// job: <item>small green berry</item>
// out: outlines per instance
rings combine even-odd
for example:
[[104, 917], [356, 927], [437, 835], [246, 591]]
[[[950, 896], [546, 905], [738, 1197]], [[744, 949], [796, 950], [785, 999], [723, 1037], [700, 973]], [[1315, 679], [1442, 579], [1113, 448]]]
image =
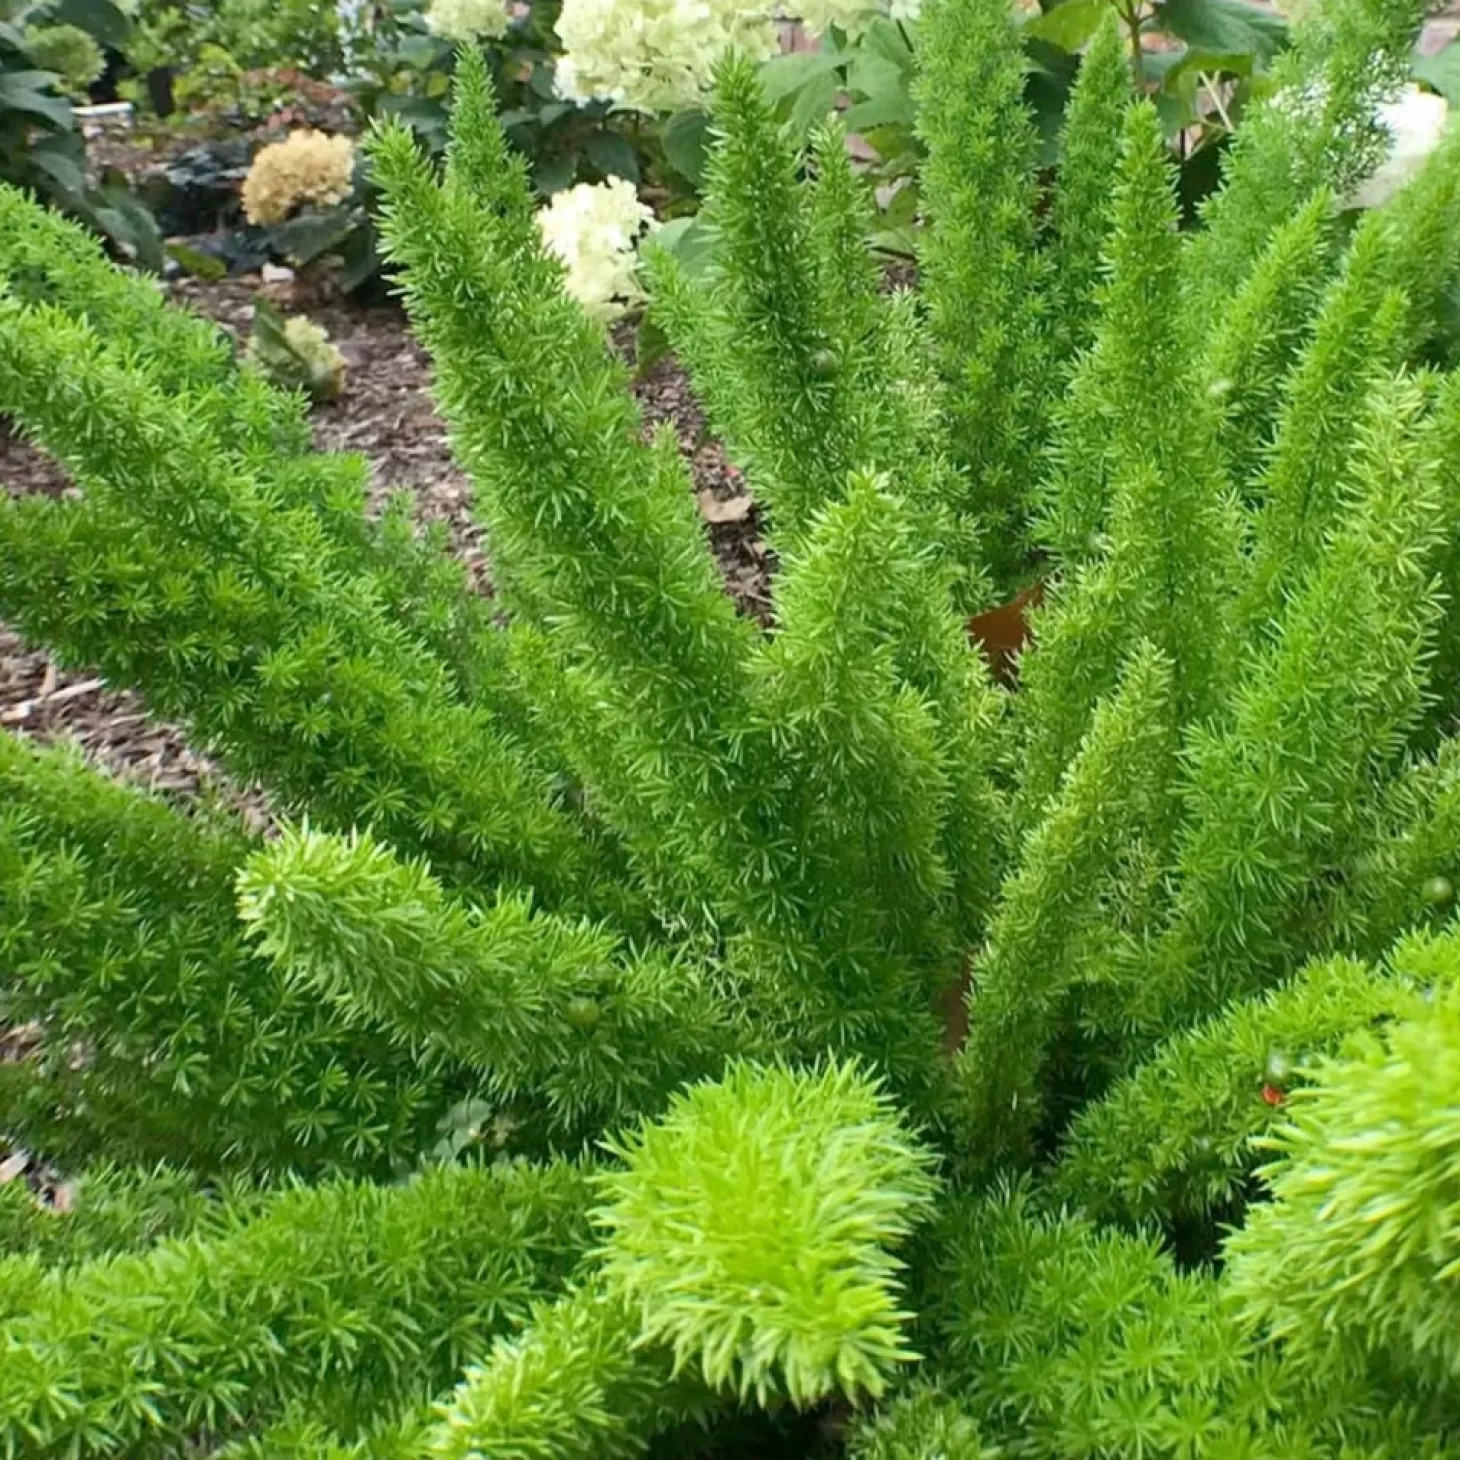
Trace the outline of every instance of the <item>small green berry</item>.
[[1292, 1072], [1291, 1060], [1285, 1051], [1274, 1047], [1268, 1053], [1265, 1066], [1265, 1078], [1267, 1082], [1279, 1086], [1285, 1084]]
[[839, 355], [829, 348], [822, 348], [813, 353], [809, 363], [812, 374], [817, 380], [829, 380], [835, 377], [840, 369], [841, 363]]
[[569, 1023], [575, 1028], [582, 1030], [590, 1030], [596, 1026], [601, 1016], [601, 1010], [597, 1001], [588, 997], [581, 996], [570, 999], [565, 1010], [565, 1015]]
[[1426, 901], [1437, 908], [1449, 905], [1454, 899], [1455, 889], [1450, 879], [1442, 875], [1437, 875], [1430, 878], [1425, 882], [1423, 892]]

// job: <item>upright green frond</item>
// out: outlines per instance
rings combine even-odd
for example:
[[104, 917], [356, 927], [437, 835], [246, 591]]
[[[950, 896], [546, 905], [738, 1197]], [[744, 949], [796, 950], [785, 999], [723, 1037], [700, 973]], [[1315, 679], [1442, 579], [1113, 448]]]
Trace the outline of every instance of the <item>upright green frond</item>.
[[593, 786], [606, 816], [634, 847], [675, 845], [679, 854], [699, 861], [721, 835], [733, 794], [720, 736], [744, 702], [744, 664], [752, 636], [719, 584], [672, 439], [652, 448], [643, 444], [622, 368], [609, 357], [602, 334], [561, 291], [561, 271], [529, 228], [493, 215], [452, 181], [441, 187], [408, 133], [397, 127], [379, 132], [372, 147], [388, 206], [384, 226], [388, 252], [401, 268], [408, 308], [437, 362], [437, 391], [463, 460], [477, 480], [477, 507], [492, 530], [494, 569], [517, 611], [552, 637], [556, 664], [593, 666], [595, 723], [582, 731], [631, 746], [644, 775], [633, 805], [613, 797], [614, 785]]
[[610, 1146], [626, 1165], [599, 1178], [606, 1202], [596, 1215], [607, 1231], [601, 1257], [607, 1287], [636, 1309], [644, 1338], [668, 1343], [679, 1366], [694, 1366], [712, 1387], [765, 1397], [781, 1393], [803, 1406], [835, 1393], [879, 1395], [896, 1367], [912, 1358], [904, 1338], [895, 1278], [901, 1264], [892, 1251], [922, 1217], [933, 1191], [929, 1155], [909, 1137], [880, 1086], [853, 1064], [829, 1064], [813, 1074], [733, 1065], [719, 1084], [698, 1084], [676, 1098], [665, 1118], [619, 1139]]
[[[1189, 746], [1188, 826], [1178, 852], [1182, 880], [1175, 897], [1173, 923], [1145, 989], [1136, 992], [1154, 1030], [1211, 1012], [1233, 995], [1254, 991], [1292, 969], [1292, 949], [1325, 947], [1328, 913], [1324, 888], [1341, 875], [1375, 807], [1375, 782], [1395, 770], [1404, 736], [1419, 720], [1429, 642], [1437, 614], [1428, 563], [1449, 525], [1432, 463], [1415, 431], [1424, 393], [1401, 381], [1374, 396], [1361, 431], [1361, 453], [1350, 469], [1354, 503], [1307, 582], [1293, 589], [1270, 644], [1254, 653], [1235, 692], [1229, 726], [1198, 732]], [[1440, 406], [1440, 419], [1449, 418], [1460, 398], [1452, 389]]]
[[955, 456], [966, 475], [964, 512], [983, 522], [991, 567], [1001, 584], [1016, 576], [1022, 565], [1029, 494], [1051, 382], [1045, 296], [1046, 265], [1035, 248], [1037, 134], [1024, 98], [1025, 59], [1010, 9], [1000, 0], [935, 0], [925, 8], [919, 32], [920, 58], [918, 129], [929, 153], [921, 175], [922, 199], [929, 217], [918, 259]]
[[1309, 337], [1334, 255], [1331, 194], [1320, 188], [1294, 216], [1279, 227], [1217, 323], [1207, 345], [1206, 375], [1219, 415], [1218, 442], [1237, 494], [1250, 501], [1262, 495], [1261, 474], [1275, 426], [1288, 397], [1289, 375]]
[[1376, 815], [1377, 826], [1368, 849], [1356, 866], [1341, 901], [1337, 917], [1352, 942], [1377, 958], [1401, 933], [1437, 926], [1451, 915], [1460, 878], [1460, 741], [1451, 735], [1441, 742], [1432, 758], [1419, 759], [1386, 787]]
[[1093, 342], [1097, 317], [1096, 298], [1111, 224], [1112, 180], [1119, 168], [1122, 121], [1132, 99], [1130, 66], [1116, 13], [1108, 11], [1083, 57], [1068, 103], [1061, 131], [1058, 174], [1050, 205], [1050, 289], [1055, 302], [1054, 345], [1058, 361], [1070, 362]]
[[816, 129], [807, 161], [815, 174], [809, 189], [799, 185], [797, 153], [766, 101], [754, 72], [738, 60], [723, 66], [713, 106], [717, 130], [703, 221], [715, 229], [718, 246], [711, 278], [694, 283], [663, 250], [647, 249], [653, 308], [688, 367], [715, 426], [769, 514], [772, 540], [783, 551], [792, 549], [822, 506], [841, 500], [850, 471], [880, 469], [894, 476], [899, 491], [928, 516], [927, 537], [944, 544], [946, 559], [964, 577], [963, 597], [972, 603], [983, 590], [976, 526], [963, 515], [944, 424], [928, 406], [924, 382], [908, 377], [923, 367], [900, 351], [894, 308], [878, 290], [879, 273], [868, 243], [874, 212], [870, 187], [852, 166], [843, 129], [834, 120]]
[[1460, 138], [1447, 143], [1389, 208], [1371, 212], [1358, 227], [1341, 274], [1326, 293], [1311, 339], [1285, 384], [1271, 453], [1259, 482], [1260, 507], [1255, 520], [1251, 582], [1244, 596], [1243, 619], [1260, 630], [1267, 628], [1284, 594], [1312, 566], [1339, 510], [1346, 463], [1354, 453], [1363, 400], [1386, 373], [1400, 366], [1422, 346], [1433, 326], [1436, 294], [1453, 275], [1460, 232]]
[[727, 1048], [730, 1033], [709, 981], [698, 968], [660, 953], [631, 954], [603, 927], [534, 913], [525, 897], [501, 894], [493, 905], [479, 906], [449, 900], [423, 863], [403, 863], [367, 836], [327, 837], [306, 829], [289, 831], [252, 857], [238, 879], [241, 915], [261, 950], [300, 997], [321, 996], [347, 1023], [384, 1030], [419, 1054], [437, 1050], [485, 1076], [488, 1091], [507, 1102], [545, 1103], [553, 1125], [568, 1133], [623, 1120], [660, 1106], [677, 1083], [712, 1069]]
[[1113, 211], [1110, 281], [1102, 293], [1097, 343], [1077, 374], [1059, 452], [1046, 530], [1072, 566], [1034, 623], [1034, 647], [1023, 662], [1021, 708], [1030, 734], [1021, 798], [1032, 816], [1051, 792], [1085, 730], [1096, 698], [1110, 690], [1129, 647], [1144, 636], [1165, 653], [1172, 666], [1175, 710], [1179, 722], [1209, 714], [1229, 672], [1228, 601], [1237, 566], [1237, 528], [1215, 448], [1215, 421], [1182, 319], [1174, 182], [1156, 110], [1144, 101], [1128, 109]]
[[[989, 890], [971, 880], [954, 889], [944, 850], [988, 834], [995, 809], [987, 774], [994, 729], [979, 712], [989, 688], [967, 671], [972, 650], [948, 642], [958, 631], [913, 530], [914, 518], [877, 477], [858, 475], [841, 503], [823, 512], [803, 549], [784, 565], [779, 585], [780, 629], [761, 657], [758, 723], [782, 776], [775, 793], [778, 817], [789, 832], [778, 877], [748, 882], [745, 906], [753, 944], [743, 960], [750, 971], [773, 969], [801, 1028], [815, 1030], [811, 1046], [871, 1055], [905, 1092], [907, 1080], [922, 1088], [935, 1076], [933, 1000], [956, 972], [956, 933]], [[867, 895], [850, 903], [835, 891], [855, 882]], [[962, 816], [982, 819], [984, 826], [960, 826]]]
[[1460, 1368], [1460, 1268], [1454, 1260], [1460, 1193], [1460, 1008], [1454, 944], [1450, 944], [1449, 981], [1404, 1022], [1352, 1042], [1342, 1056], [1323, 1063], [1312, 1086], [1294, 1094], [1290, 1119], [1271, 1142], [1278, 1158], [1263, 1171], [1275, 1199], [1252, 1211], [1245, 1226], [1226, 1243], [1230, 1281], [1248, 1316], [1304, 1360], [1351, 1371], [1376, 1354], [1450, 1395]]
[[[716, 278], [706, 301], [727, 343], [732, 373], [723, 379], [691, 353], [691, 363], [757, 495], [764, 501], [779, 540], [794, 542], [819, 506], [838, 497], [847, 471], [860, 463], [844, 455], [855, 446], [846, 422], [846, 392], [836, 378], [842, 363], [833, 331], [857, 322], [826, 311], [821, 290], [831, 285], [822, 268], [828, 246], [838, 254], [844, 288], [861, 239], [824, 237], [829, 226], [845, 234], [849, 221], [823, 219], [820, 247], [813, 245], [810, 200], [797, 184], [798, 158], [788, 132], [777, 122], [751, 63], [738, 57], [725, 61], [717, 73], [711, 113], [719, 136], [709, 165], [707, 214], [717, 234]], [[860, 204], [850, 189], [844, 187], [841, 206], [855, 219]], [[872, 303], [861, 289], [864, 316]], [[837, 303], [857, 307], [855, 296]]]
[[473, 195], [484, 208], [506, 215], [521, 229], [531, 223], [531, 187], [524, 159], [510, 149], [497, 117], [498, 106], [487, 58], [480, 46], [467, 44], [460, 47], [453, 75], [451, 129], [447, 150], [447, 171], [454, 185]]
[[1309, 1078], [1312, 1061], [1371, 1023], [1411, 1008], [1417, 995], [1411, 986], [1354, 960], [1337, 956], [1310, 964], [1291, 983], [1264, 996], [1234, 1004], [1217, 1017], [1168, 1041], [1134, 1072], [1076, 1118], [1050, 1182], [1056, 1198], [1098, 1220], [1137, 1223], [1153, 1219], [1164, 1222], [1219, 1213], [1229, 1215], [1260, 1155], [1253, 1141], [1281, 1122], [1288, 1090]]
[[969, 1002], [969, 1038], [957, 1061], [961, 1133], [967, 1159], [981, 1168], [1028, 1154], [1028, 1139], [1043, 1115], [1040, 1096], [1050, 1044], [1057, 1033], [1066, 998], [1091, 946], [1119, 937], [1101, 905], [1101, 892], [1118, 875], [1126, 845], [1148, 835], [1169, 817], [1168, 788], [1176, 765], [1170, 665], [1147, 644], [1133, 650], [1117, 690], [1097, 707], [1090, 728], [1057, 793], [1025, 841], [1016, 868], [1005, 882], [987, 936], [987, 949], [975, 965]]
[[1187, 258], [1187, 280], [1199, 316], [1214, 321], [1278, 229], [1318, 187], [1343, 198], [1382, 158], [1390, 141], [1375, 117], [1376, 106], [1397, 91], [1408, 74], [1412, 41], [1428, 6], [1427, 0], [1334, 0], [1310, 7], [1294, 31], [1294, 48], [1274, 65], [1272, 94], [1248, 108], [1224, 162], [1222, 187], [1203, 209], [1204, 226]]

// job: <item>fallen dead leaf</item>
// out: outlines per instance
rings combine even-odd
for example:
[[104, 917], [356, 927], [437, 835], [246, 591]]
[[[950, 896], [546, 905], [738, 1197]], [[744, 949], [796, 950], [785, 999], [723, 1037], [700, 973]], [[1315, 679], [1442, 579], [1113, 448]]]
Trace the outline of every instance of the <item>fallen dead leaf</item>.
[[745, 494], [722, 499], [709, 490], [701, 490], [697, 495], [700, 513], [706, 522], [712, 525], [721, 525], [744, 522], [748, 517], [753, 507], [753, 499]]

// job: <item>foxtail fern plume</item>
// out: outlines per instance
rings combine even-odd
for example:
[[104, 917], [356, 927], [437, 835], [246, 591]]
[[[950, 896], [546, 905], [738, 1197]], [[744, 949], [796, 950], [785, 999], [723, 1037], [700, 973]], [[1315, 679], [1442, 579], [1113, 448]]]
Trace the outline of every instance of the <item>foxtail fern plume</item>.
[[[647, 301], [766, 525], [766, 591], [753, 619], [727, 590], [674, 432], [647, 432], [615, 339], [571, 298], [492, 84], [496, 47], [461, 51], [443, 156], [395, 119], [367, 142], [390, 276], [421, 339], [491, 556], [488, 597], [398, 497], [372, 516], [364, 461], [312, 451], [301, 405], [240, 367], [227, 340], [22, 195], [0, 187], [0, 416], [65, 465], [76, 492], [0, 497], [0, 612], [31, 644], [137, 694], [268, 800], [262, 831], [208, 799], [145, 794], [63, 748], [0, 730], [0, 1159], [0, 1213], [0, 1454], [44, 1460], [652, 1460], [794, 1449], [869, 1460], [1454, 1460], [1460, 1399], [1460, 927], [1460, 388], [1449, 299], [1460, 273], [1460, 143], [1447, 137], [1388, 202], [1355, 219], [1347, 201], [1386, 148], [1377, 110], [1401, 75], [1419, 16], [1414, 0], [1330, 0], [1295, 23], [1293, 47], [1249, 87], [1212, 201], [1184, 216], [1159, 96], [1134, 96], [1115, 16], [1091, 35], [1058, 132], [1032, 113], [1024, 32], [1001, 0], [931, 0], [916, 27], [919, 267], [893, 288], [874, 249], [877, 197], [838, 117], [793, 134], [751, 63], [730, 55], [714, 71], [700, 259], [646, 240]], [[860, 87], [899, 21], [866, 15], [860, 42], [789, 66], [849, 65]]]
[[1050, 386], [1050, 359], [1044, 334], [1046, 259], [1034, 248], [1037, 134], [1023, 99], [1025, 63], [1011, 13], [1001, 0], [933, 0], [923, 18], [920, 35], [923, 62], [917, 125], [929, 155], [921, 179], [930, 220], [919, 254], [935, 360], [944, 383], [945, 405], [954, 450], [967, 482], [967, 511], [989, 526], [986, 536], [996, 575], [1002, 583], [1016, 576], [1026, 535], [1024, 497], [1040, 443], [1039, 427]]

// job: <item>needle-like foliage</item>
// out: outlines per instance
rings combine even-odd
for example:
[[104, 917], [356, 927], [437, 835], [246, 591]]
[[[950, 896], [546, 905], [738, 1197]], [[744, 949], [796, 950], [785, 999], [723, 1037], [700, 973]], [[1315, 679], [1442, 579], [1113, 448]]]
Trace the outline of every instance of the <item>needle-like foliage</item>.
[[[1184, 222], [1159, 107], [1133, 93], [1119, 30], [1108, 17], [1082, 58], [1053, 171], [1042, 171], [1023, 34], [1004, 0], [927, 0], [917, 26], [920, 248], [916, 281], [885, 287], [870, 183], [835, 117], [796, 138], [745, 59], [724, 60], [711, 98], [703, 258], [647, 243], [647, 299], [767, 525], [768, 612], [752, 620], [727, 593], [674, 435], [648, 437], [614, 340], [569, 297], [477, 49], [458, 58], [449, 143], [438, 167], [399, 122], [367, 140], [391, 274], [422, 342], [488, 544], [494, 596], [482, 597], [401, 500], [371, 517], [363, 462], [310, 451], [304, 406], [237, 368], [228, 341], [19, 194], [0, 190], [0, 413], [70, 469], [77, 491], [0, 500], [0, 614], [60, 659], [129, 686], [267, 796], [266, 828], [126, 787], [71, 752], [0, 737], [0, 1136], [37, 1159], [0, 1188], [0, 1455], [88, 1460], [648, 1460], [801, 1450], [874, 1460], [1455, 1460], [1460, 1399], [1460, 1053], [1460, 375], [1446, 367], [1460, 254], [1460, 142], [1447, 138], [1386, 205], [1353, 219], [1346, 203], [1389, 145], [1377, 111], [1401, 80], [1416, 0], [1328, 0], [1300, 18], [1270, 88], [1247, 97], [1214, 200]], [[982, 654], [1027, 609], [1030, 637], [1011, 662]]]

